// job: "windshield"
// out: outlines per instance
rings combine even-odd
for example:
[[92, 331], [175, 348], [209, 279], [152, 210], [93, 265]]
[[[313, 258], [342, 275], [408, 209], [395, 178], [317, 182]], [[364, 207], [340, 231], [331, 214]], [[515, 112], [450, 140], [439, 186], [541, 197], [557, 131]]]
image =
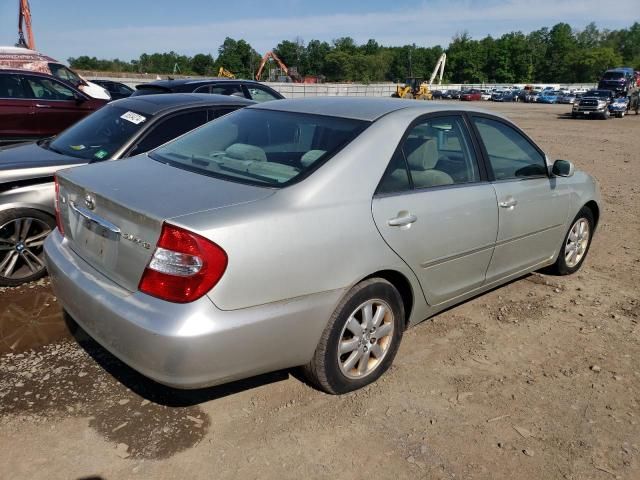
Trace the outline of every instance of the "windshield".
[[243, 109], [214, 121], [152, 152], [149, 156], [158, 161], [198, 173], [246, 183], [271, 186], [281, 186], [297, 181], [310, 173], [344, 147], [370, 124], [365, 121], [296, 113], [256, 109]]
[[49, 144], [47, 148], [62, 154], [91, 161], [99, 161], [109, 158], [128, 140], [143, 127], [150, 118], [148, 114], [141, 114], [113, 105], [108, 104], [61, 133]]
[[623, 79], [624, 77], [624, 72], [618, 71], [610, 71], [605, 73], [603, 76], [603, 79], [606, 80]]
[[81, 85], [83, 83], [79, 76], [69, 69], [63, 65], [59, 64], [49, 63], [50, 69], [53, 75], [75, 86]]
[[610, 92], [607, 90], [595, 90], [587, 92], [584, 96], [585, 97], [591, 97], [608, 98], [611, 96]]

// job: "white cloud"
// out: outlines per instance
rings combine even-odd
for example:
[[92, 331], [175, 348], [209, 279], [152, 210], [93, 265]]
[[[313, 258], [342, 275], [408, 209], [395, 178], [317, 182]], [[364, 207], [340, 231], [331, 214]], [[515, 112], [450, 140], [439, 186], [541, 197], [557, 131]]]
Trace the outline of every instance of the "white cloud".
[[386, 12], [366, 12], [355, 14], [331, 14], [284, 18], [275, 16], [270, 18], [250, 18], [190, 25], [162, 26], [127, 26], [97, 29], [61, 30], [42, 31], [40, 43], [47, 46], [47, 52], [62, 59], [85, 54], [105, 58], [136, 58], [143, 52], [160, 52], [173, 50], [180, 53], [210, 52], [214, 54], [226, 36], [246, 39], [261, 53], [273, 48], [280, 40], [300, 37], [307, 41], [315, 38], [329, 41], [340, 36], [350, 36], [360, 43], [372, 37], [384, 45], [401, 45], [409, 43], [430, 46], [437, 44], [446, 46], [454, 34], [466, 30], [477, 39], [488, 34], [495, 36], [514, 30], [529, 31], [563, 21], [580, 28], [593, 20], [601, 27], [614, 28], [629, 27], [632, 21], [628, 14], [638, 8], [637, 0], [617, 0], [614, 8], [598, 0], [538, 0], [534, 3], [529, 0], [480, 1], [476, 0], [448, 1], [436, 0], [422, 3], [419, 8]]

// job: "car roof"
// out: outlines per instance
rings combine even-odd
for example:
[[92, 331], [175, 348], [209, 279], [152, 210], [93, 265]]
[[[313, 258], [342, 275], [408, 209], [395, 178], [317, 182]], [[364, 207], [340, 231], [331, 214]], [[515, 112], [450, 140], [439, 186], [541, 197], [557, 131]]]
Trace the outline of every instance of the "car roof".
[[174, 110], [185, 108], [203, 106], [242, 106], [251, 105], [256, 102], [241, 97], [212, 94], [186, 93], [169, 93], [167, 94], [159, 94], [130, 97], [111, 102], [111, 105], [115, 105], [119, 107], [133, 110], [150, 115], [154, 115], [167, 110]]
[[193, 78], [166, 80], [159, 80], [138, 85], [137, 88], [148, 86], [154, 86], [163, 87], [169, 89], [184, 85], [194, 85], [214, 83], [246, 83], [257, 84], [260, 83], [252, 80], [233, 79], [218, 77], [204, 79], [200, 78], [195, 79]]
[[26, 74], [45, 77], [51, 78], [55, 78], [56, 80], [62, 80], [48, 73], [39, 71], [23, 69], [19, 69], [13, 68], [9, 69], [0, 67], [0, 73], [17, 74]]
[[429, 101], [388, 98], [358, 97], [306, 97], [308, 98], [287, 99], [270, 102], [266, 102], [254, 105], [248, 108], [297, 113], [302, 113], [347, 118], [372, 122], [386, 115], [397, 111], [410, 109], [415, 111], [416, 115], [444, 111], [470, 111], [484, 113], [500, 117], [501, 115], [478, 108], [456, 103], [454, 107], [450, 102]]

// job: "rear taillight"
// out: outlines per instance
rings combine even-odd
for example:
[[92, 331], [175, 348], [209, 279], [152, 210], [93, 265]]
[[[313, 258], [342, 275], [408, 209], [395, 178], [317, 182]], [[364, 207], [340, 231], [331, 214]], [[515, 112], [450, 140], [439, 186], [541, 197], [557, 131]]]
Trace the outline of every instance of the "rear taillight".
[[60, 203], [60, 190], [58, 178], [57, 176], [54, 176], [55, 192], [55, 202], [54, 200], [55, 208], [55, 212], [56, 224], [59, 231], [64, 237], [64, 228], [63, 223], [61, 218]]
[[179, 303], [185, 303], [193, 301], [201, 297], [213, 288], [218, 282], [226, 270], [228, 259], [225, 251], [215, 243], [201, 236], [179, 227], [164, 222], [161, 234], [152, 258], [142, 276], [139, 286], [141, 292], [169, 301]]

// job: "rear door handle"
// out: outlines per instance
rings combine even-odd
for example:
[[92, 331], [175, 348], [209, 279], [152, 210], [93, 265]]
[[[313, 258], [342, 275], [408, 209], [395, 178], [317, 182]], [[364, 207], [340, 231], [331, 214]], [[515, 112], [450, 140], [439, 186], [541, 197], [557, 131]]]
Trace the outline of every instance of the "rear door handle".
[[388, 220], [388, 225], [394, 227], [401, 227], [409, 225], [417, 221], [417, 216], [410, 214], [406, 214]]
[[38, 108], [51, 108], [51, 106], [50, 105], [42, 104], [36, 104], [35, 107]]
[[515, 207], [518, 203], [516, 199], [510, 198], [508, 199], [500, 202], [499, 205], [502, 208], [511, 208]]

